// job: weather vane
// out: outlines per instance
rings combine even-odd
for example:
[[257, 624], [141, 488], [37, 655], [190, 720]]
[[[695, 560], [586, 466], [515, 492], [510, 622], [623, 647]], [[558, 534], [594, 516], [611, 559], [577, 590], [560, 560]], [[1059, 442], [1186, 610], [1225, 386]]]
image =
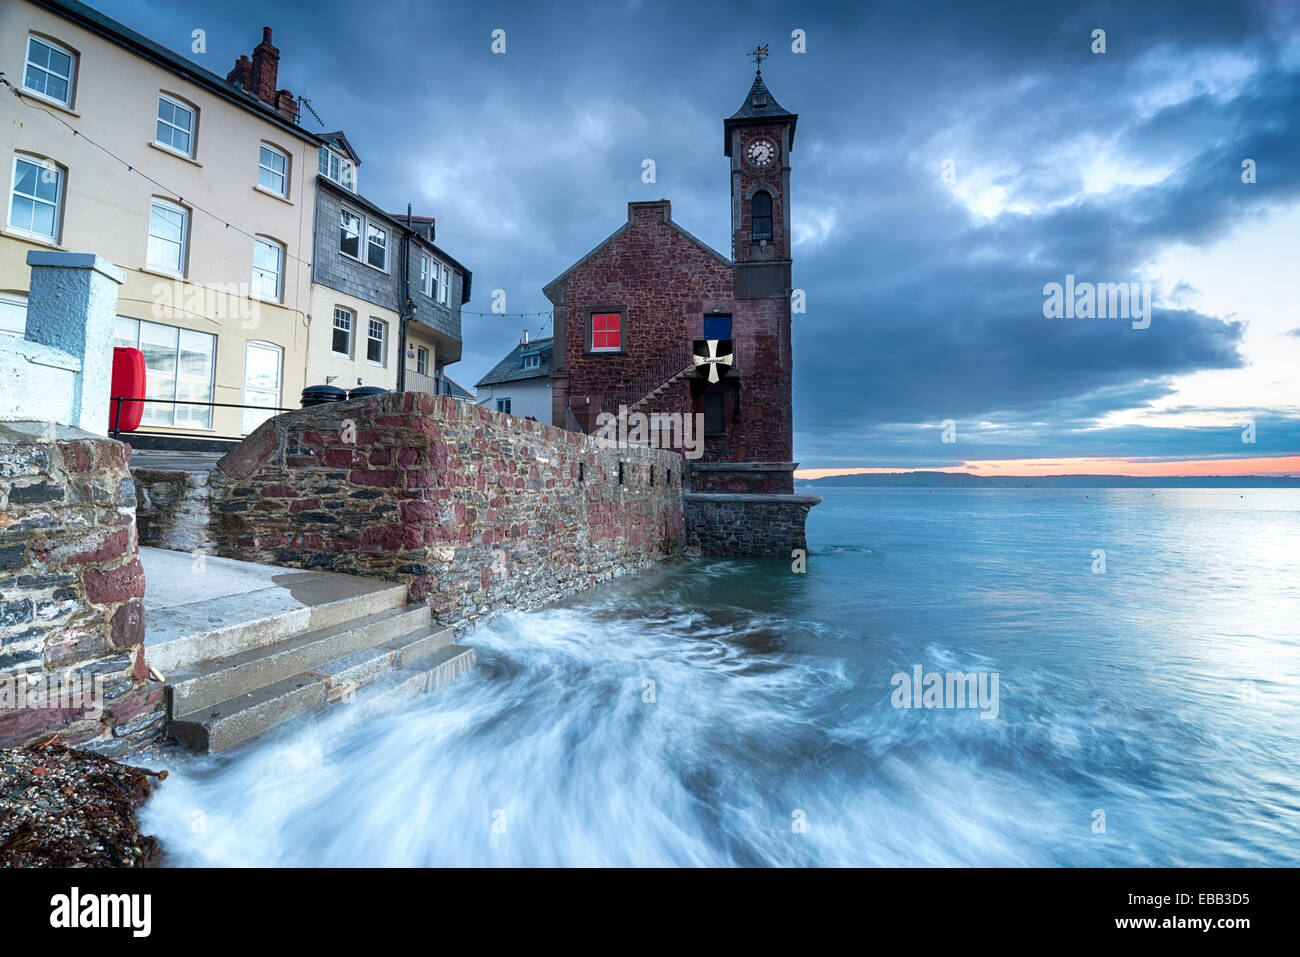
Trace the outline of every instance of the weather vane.
[[756, 50], [747, 55], [752, 58], [756, 65], [756, 72], [761, 74], [761, 67], [762, 61], [768, 57], [768, 45], [756, 46]]

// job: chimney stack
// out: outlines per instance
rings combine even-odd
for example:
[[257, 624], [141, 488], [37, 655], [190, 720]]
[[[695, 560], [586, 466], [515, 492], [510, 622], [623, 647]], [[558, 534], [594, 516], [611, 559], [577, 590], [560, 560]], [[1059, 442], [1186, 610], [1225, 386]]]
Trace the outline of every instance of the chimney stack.
[[271, 43], [272, 31], [271, 27], [263, 27], [263, 40], [254, 48], [251, 59], [246, 56], [239, 57], [234, 67], [227, 76], [228, 81], [237, 84], [269, 105], [287, 119], [296, 120], [298, 108], [296, 100], [288, 90], [277, 89], [279, 50]]

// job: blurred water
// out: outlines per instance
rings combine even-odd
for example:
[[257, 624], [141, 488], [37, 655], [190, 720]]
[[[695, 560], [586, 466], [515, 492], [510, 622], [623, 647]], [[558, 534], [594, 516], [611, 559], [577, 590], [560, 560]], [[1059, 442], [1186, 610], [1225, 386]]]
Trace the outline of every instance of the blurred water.
[[[144, 829], [161, 837], [176, 863], [228, 865], [1300, 865], [1300, 490], [1018, 490], [830, 489], [810, 520], [808, 574], [792, 575], [788, 560], [718, 560], [669, 566], [615, 582], [538, 612], [498, 618], [466, 638], [480, 653], [481, 673], [380, 719], [358, 722], [340, 708], [313, 724], [176, 770], [143, 811]], [[996, 671], [1001, 679], [999, 716], [985, 721], [973, 710], [904, 710], [891, 707], [891, 676], [917, 665], [928, 671]], [[1093, 574], [1093, 549], [1106, 550], [1106, 572]], [[1095, 811], [1105, 812], [1105, 832], [1094, 832]]]

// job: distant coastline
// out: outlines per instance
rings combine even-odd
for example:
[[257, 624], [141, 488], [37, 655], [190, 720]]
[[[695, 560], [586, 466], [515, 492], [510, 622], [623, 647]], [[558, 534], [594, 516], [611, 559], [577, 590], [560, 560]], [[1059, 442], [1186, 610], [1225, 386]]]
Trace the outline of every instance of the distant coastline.
[[1300, 476], [1164, 476], [1150, 477], [1113, 475], [1069, 474], [1038, 476], [982, 476], [963, 473], [932, 471], [912, 471], [885, 473], [860, 473], [830, 476], [814, 479], [796, 479], [796, 487], [824, 488], [880, 488], [884, 487], [969, 488], [1300, 488]]

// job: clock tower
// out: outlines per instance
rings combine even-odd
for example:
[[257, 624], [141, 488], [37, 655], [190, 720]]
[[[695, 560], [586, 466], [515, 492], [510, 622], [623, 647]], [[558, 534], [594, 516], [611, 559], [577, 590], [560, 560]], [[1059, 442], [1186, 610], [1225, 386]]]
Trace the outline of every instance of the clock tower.
[[724, 121], [725, 153], [731, 160], [732, 259], [735, 263], [735, 295], [737, 299], [762, 299], [788, 296], [791, 285], [790, 218], [789, 204], [790, 158], [798, 116], [786, 110], [771, 96], [759, 69], [745, 101], [735, 113]]

